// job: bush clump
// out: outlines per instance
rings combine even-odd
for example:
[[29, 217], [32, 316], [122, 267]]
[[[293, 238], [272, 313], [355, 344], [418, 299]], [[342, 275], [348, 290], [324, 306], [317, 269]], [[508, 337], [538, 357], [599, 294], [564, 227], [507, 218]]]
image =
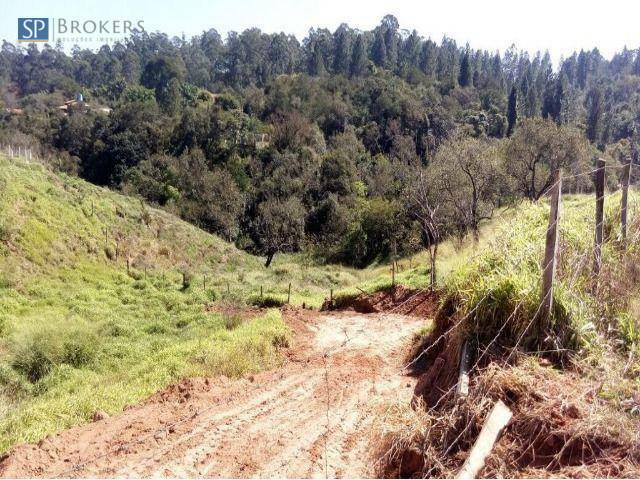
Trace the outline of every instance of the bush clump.
[[82, 367], [90, 363], [96, 353], [97, 337], [86, 329], [80, 328], [62, 333], [51, 328], [40, 331], [26, 334], [16, 340], [11, 347], [12, 353], [11, 366], [26, 377], [30, 382], [35, 383], [44, 377], [57, 365], [66, 364], [76, 368]]
[[277, 308], [282, 307], [286, 303], [284, 299], [275, 296], [271, 294], [261, 295], [253, 295], [249, 297], [248, 302], [250, 304], [262, 308]]

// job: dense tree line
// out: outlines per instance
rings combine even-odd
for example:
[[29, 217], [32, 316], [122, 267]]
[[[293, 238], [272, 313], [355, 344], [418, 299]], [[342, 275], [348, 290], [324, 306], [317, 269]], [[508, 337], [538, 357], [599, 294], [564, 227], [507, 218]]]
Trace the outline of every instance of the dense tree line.
[[[187, 40], [156, 33], [135, 34], [124, 42], [94, 52], [75, 48], [69, 56], [58, 46], [18, 48], [4, 41], [0, 54], [0, 140], [27, 143], [56, 153], [59, 167], [93, 181], [140, 195], [249, 250], [266, 256], [268, 264], [277, 252], [306, 249], [323, 259], [363, 266], [388, 255], [405, 253], [434, 243], [434, 218], [416, 213], [437, 212], [438, 237], [477, 232], [479, 224], [501, 205], [520, 197], [538, 199], [548, 186], [550, 170], [558, 166], [573, 172], [588, 171], [597, 153], [635, 159], [640, 115], [640, 53], [625, 49], [607, 61], [596, 49], [573, 54], [554, 69], [548, 53], [531, 55], [512, 47], [503, 53], [475, 50], [446, 37], [439, 43], [400, 28], [394, 16], [386, 16], [373, 31], [360, 31], [343, 24], [335, 32], [313, 28], [301, 43], [290, 34], [266, 34], [255, 28], [229, 35], [225, 41], [214, 29]], [[80, 105], [61, 112], [60, 106], [79, 92], [93, 109]], [[568, 183], [575, 190], [591, 188], [587, 177]]]

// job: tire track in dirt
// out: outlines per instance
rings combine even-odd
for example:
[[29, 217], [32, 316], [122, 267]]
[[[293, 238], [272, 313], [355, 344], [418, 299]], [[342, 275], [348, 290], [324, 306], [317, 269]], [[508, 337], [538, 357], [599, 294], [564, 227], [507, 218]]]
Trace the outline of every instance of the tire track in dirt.
[[286, 312], [285, 317], [296, 333], [295, 346], [287, 353], [289, 360], [282, 368], [242, 380], [214, 379], [190, 379], [160, 392], [142, 404], [128, 409], [118, 416], [69, 430], [35, 445], [17, 446], [0, 464], [0, 473], [5, 477], [304, 477], [360, 477], [373, 475], [370, 456], [370, 430], [376, 416], [375, 407], [381, 400], [409, 401], [414, 387], [413, 380], [399, 374], [404, 349], [411, 336], [425, 321], [418, 318], [398, 315], [343, 313], [321, 314], [294, 310]]

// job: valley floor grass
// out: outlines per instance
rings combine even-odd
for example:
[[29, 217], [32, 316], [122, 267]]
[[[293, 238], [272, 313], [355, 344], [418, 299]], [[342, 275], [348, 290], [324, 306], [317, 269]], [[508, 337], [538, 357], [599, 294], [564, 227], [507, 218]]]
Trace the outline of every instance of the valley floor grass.
[[265, 310], [264, 315], [248, 320], [215, 312], [211, 305], [221, 299], [242, 304], [255, 302], [262, 285], [264, 298], [274, 299], [273, 306], [286, 300], [288, 284], [292, 283], [291, 304], [319, 307], [331, 288], [339, 288], [376, 277], [383, 267], [360, 271], [339, 266], [318, 266], [303, 255], [277, 255], [270, 269], [265, 268], [262, 261], [164, 211], [145, 206], [138, 200], [87, 183], [76, 178], [50, 172], [41, 165], [0, 158], [0, 452], [19, 442], [35, 442], [47, 435], [89, 420], [97, 409], [113, 414], [183, 377], [198, 375], [239, 376], [277, 365], [280, 360], [277, 350], [291, 340], [278, 310]]
[[[3, 405], [0, 423], [0, 450], [4, 451], [15, 443], [36, 441], [47, 435], [86, 421], [99, 409], [113, 414], [183, 377], [216, 375], [239, 376], [278, 365], [281, 359], [277, 349], [289, 343], [289, 333], [278, 310], [270, 310], [253, 319], [229, 321], [222, 313], [207, 312], [205, 296], [157, 287], [151, 283], [133, 280], [124, 275], [101, 270], [100, 266], [85, 265], [76, 279], [67, 274], [64, 281], [41, 281], [32, 286], [39, 292], [37, 298], [12, 291], [2, 293], [1, 310], [19, 312], [8, 316], [3, 341], [3, 360], [0, 366], [0, 381]], [[65, 298], [64, 292], [74, 292]]]

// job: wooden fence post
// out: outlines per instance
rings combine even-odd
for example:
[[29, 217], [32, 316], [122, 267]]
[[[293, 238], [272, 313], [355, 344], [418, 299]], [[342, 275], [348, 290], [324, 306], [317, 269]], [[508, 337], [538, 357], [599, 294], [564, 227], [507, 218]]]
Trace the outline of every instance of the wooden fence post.
[[628, 205], [628, 193], [630, 180], [631, 166], [631, 158], [628, 163], [624, 165], [622, 173], [622, 188], [621, 211], [621, 235], [622, 245], [626, 250], [627, 242], [627, 227]]
[[485, 463], [487, 457], [491, 452], [495, 443], [513, 415], [511, 410], [499, 399], [492, 409], [485, 421], [479, 434], [460, 471], [455, 478], [464, 480], [477, 478]]
[[596, 205], [595, 224], [595, 235], [594, 258], [593, 273], [597, 276], [600, 272], [602, 261], [603, 224], [604, 195], [605, 179], [605, 171], [606, 163], [603, 158], [598, 158], [597, 163], [597, 168], [595, 176]]
[[261, 284], [260, 289], [260, 298], [263, 298], [263, 287]]
[[290, 302], [291, 292], [291, 282], [289, 282], [288, 287], [288, 291], [287, 304], [291, 303]]
[[470, 351], [469, 342], [465, 340], [463, 347], [460, 358], [459, 374], [457, 387], [456, 388], [456, 397], [467, 397], [469, 392], [469, 383]]
[[550, 191], [551, 195], [550, 204], [550, 211], [549, 222], [546, 234], [546, 238], [545, 255], [543, 267], [543, 279], [541, 308], [540, 312], [543, 327], [546, 327], [549, 321], [553, 305], [553, 286], [556, 268], [558, 229], [558, 224], [562, 186], [562, 175], [559, 168], [554, 174], [554, 181]]
[[395, 259], [392, 263], [391, 273], [392, 275], [392, 286], [395, 286], [395, 270], [396, 272], [395, 263]]
[[330, 299], [329, 297], [330, 305], [334, 304], [333, 303], [333, 289], [330, 289]]

